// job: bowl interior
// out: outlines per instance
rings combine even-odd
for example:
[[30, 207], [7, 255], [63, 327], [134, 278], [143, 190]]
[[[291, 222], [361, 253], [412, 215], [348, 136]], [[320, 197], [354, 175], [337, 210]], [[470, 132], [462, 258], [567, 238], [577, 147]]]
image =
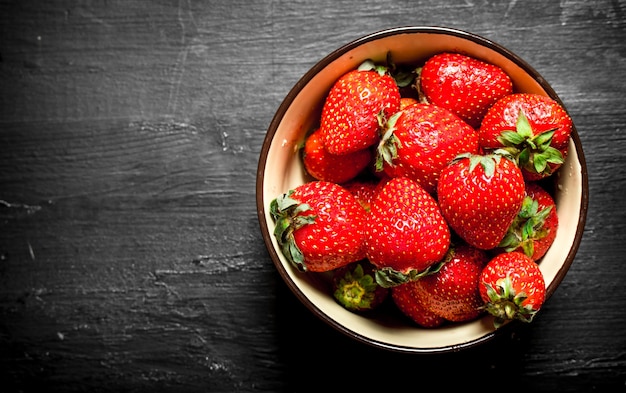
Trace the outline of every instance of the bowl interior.
[[[269, 212], [269, 203], [277, 196], [309, 180], [300, 161], [299, 147], [308, 132], [317, 124], [322, 103], [332, 84], [344, 73], [355, 68], [366, 59], [383, 62], [390, 51], [395, 64], [418, 64], [433, 54], [448, 51], [464, 53], [499, 66], [509, 74], [513, 81], [515, 91], [547, 95], [560, 101], [555, 92], [533, 68], [508, 50], [479, 36], [451, 29], [414, 27], [389, 30], [364, 37], [345, 46], [332, 53], [315, 65], [294, 87], [283, 102], [270, 125], [261, 153], [257, 178], [257, 207], [263, 236], [270, 254], [279, 272], [295, 295], [314, 313], [341, 332], [368, 344], [393, 350], [413, 352], [435, 352], [450, 351], [475, 345], [489, 339], [496, 333], [491, 316], [485, 316], [475, 321], [433, 329], [423, 329], [410, 324], [402, 315], [391, 313], [380, 313], [370, 316], [364, 316], [349, 312], [335, 302], [331, 294], [327, 275], [321, 274], [301, 273], [291, 266], [278, 250], [276, 240], [272, 233], [274, 225]], [[583, 153], [577, 133], [573, 130], [568, 156], [565, 163], [554, 178], [559, 227], [555, 242], [540, 263], [550, 297], [567, 272], [579, 245], [586, 213], [587, 183]]]

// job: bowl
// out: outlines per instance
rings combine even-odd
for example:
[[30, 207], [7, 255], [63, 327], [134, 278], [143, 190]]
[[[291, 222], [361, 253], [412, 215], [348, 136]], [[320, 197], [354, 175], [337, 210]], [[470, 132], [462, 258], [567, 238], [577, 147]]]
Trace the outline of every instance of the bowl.
[[[495, 330], [490, 314], [473, 321], [447, 325], [433, 329], [420, 328], [395, 313], [376, 313], [365, 315], [350, 312], [335, 301], [330, 290], [328, 277], [321, 274], [301, 273], [283, 257], [273, 235], [274, 224], [269, 211], [270, 202], [279, 195], [309, 180], [300, 159], [299, 148], [305, 137], [318, 120], [323, 100], [334, 82], [343, 74], [355, 68], [365, 60], [384, 61], [389, 51], [396, 64], [418, 63], [439, 52], [460, 52], [499, 66], [506, 71], [513, 81], [515, 91], [546, 95], [563, 104], [553, 89], [543, 77], [524, 60], [501, 45], [472, 33], [446, 27], [399, 27], [369, 34], [346, 44], [320, 60], [295, 84], [279, 107], [270, 124], [259, 157], [256, 188], [257, 209], [261, 232], [269, 254], [279, 274], [296, 297], [315, 315], [343, 334], [362, 343], [392, 351], [415, 353], [436, 353], [457, 351], [484, 343], [521, 322], [513, 321]], [[553, 294], [570, 268], [582, 238], [588, 203], [588, 190], [586, 166], [579, 136], [574, 126], [571, 134], [566, 161], [553, 177], [559, 224], [556, 240], [539, 264], [546, 283], [546, 300]]]

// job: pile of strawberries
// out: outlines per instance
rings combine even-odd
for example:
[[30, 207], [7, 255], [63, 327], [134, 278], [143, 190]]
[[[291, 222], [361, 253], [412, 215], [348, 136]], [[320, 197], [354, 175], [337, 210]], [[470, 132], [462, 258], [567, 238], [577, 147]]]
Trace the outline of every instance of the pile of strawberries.
[[304, 273], [331, 272], [333, 297], [352, 312], [369, 312], [388, 301], [419, 326], [429, 328], [476, 319], [485, 313], [493, 314], [496, 326], [515, 318], [529, 323], [545, 301], [545, 282], [538, 264], [555, 239], [558, 221], [549, 178], [560, 168], [566, 156], [573, 123], [559, 103], [547, 96], [516, 92], [509, 76], [499, 67], [460, 53], [439, 53], [416, 65], [395, 66], [389, 57], [385, 65], [367, 61], [339, 78], [326, 96], [318, 126], [307, 135], [300, 152], [310, 181], [276, 197], [269, 206], [275, 223], [274, 234], [286, 259]]

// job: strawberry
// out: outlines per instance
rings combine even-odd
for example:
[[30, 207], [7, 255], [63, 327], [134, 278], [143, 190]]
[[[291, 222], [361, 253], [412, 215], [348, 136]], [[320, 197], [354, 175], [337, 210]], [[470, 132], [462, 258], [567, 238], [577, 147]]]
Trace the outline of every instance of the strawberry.
[[320, 125], [324, 139], [324, 145], [331, 154], [348, 154], [376, 144], [380, 138], [379, 125], [400, 109], [400, 91], [394, 79], [387, 71], [386, 67], [376, 66], [371, 62], [367, 62], [357, 69], [350, 71], [340, 77], [331, 88], [323, 104]]
[[378, 285], [375, 278], [375, 270], [372, 264], [365, 260], [352, 263], [334, 270], [332, 279], [333, 295], [337, 302], [345, 308], [354, 312], [363, 312], [375, 309], [385, 301], [389, 294], [389, 289]]
[[406, 177], [391, 178], [384, 184], [372, 202], [365, 232], [366, 257], [378, 268], [377, 281], [384, 286], [392, 286], [415, 278], [444, 257], [450, 244], [450, 230], [443, 217], [435, 199], [416, 182]]
[[421, 93], [428, 102], [441, 106], [453, 112], [475, 128], [479, 127], [482, 119], [489, 107], [499, 99], [513, 92], [512, 81], [505, 71], [499, 67], [459, 53], [440, 53], [429, 58], [419, 72], [419, 80]]
[[415, 285], [423, 304], [427, 309], [449, 321], [456, 322], [468, 321], [476, 318], [483, 312], [482, 308], [483, 304], [479, 291], [479, 277], [488, 260], [487, 252], [462, 243], [451, 246], [440, 269], [434, 273], [427, 275], [415, 281]]
[[400, 312], [422, 327], [429, 328], [433, 328], [438, 327], [445, 323], [445, 319], [438, 315], [427, 309], [422, 302], [422, 300], [417, 293], [417, 281], [410, 281], [391, 288], [391, 297], [394, 303]]
[[514, 251], [509, 253], [499, 254], [489, 261], [481, 273], [479, 290], [485, 305], [485, 310], [495, 317], [494, 323], [498, 328], [504, 321], [516, 319], [525, 322], [531, 322], [544, 303], [546, 292], [545, 281], [538, 265], [529, 257], [521, 252]]
[[562, 165], [567, 154], [569, 139], [573, 126], [572, 120], [563, 107], [556, 101], [549, 97], [537, 94], [525, 93], [516, 93], [505, 97], [497, 101], [487, 112], [479, 129], [479, 143], [481, 147], [491, 150], [501, 148], [505, 148], [516, 157], [526, 179], [531, 181], [540, 179], [551, 175]]
[[307, 172], [315, 179], [338, 183], [344, 183], [354, 178], [367, 167], [371, 160], [373, 152], [369, 149], [362, 149], [349, 154], [341, 155], [330, 154], [323, 145], [323, 140], [321, 131], [317, 129], [306, 138], [302, 153], [302, 161]]
[[512, 160], [499, 154], [474, 155], [470, 154], [463, 154], [454, 159], [441, 173], [438, 185], [437, 194], [442, 213], [450, 226], [461, 238], [474, 247], [485, 250], [495, 248], [504, 237], [521, 207], [525, 193], [525, 183], [520, 169]]
[[402, 97], [400, 101], [400, 111], [408, 106], [419, 103], [419, 102], [416, 98], [412, 97]]
[[478, 149], [478, 136], [474, 129], [447, 109], [435, 105], [418, 103], [407, 107], [393, 115], [386, 124], [386, 129], [378, 148], [376, 158], [376, 169], [385, 171], [390, 177], [405, 176], [417, 181], [429, 193], [434, 193], [442, 169], [454, 158], [464, 152], [477, 153]]
[[270, 210], [275, 226], [274, 234], [285, 258], [301, 271], [323, 272], [332, 270], [364, 258], [364, 229], [366, 212], [353, 195], [339, 184], [323, 181], [312, 181], [298, 186], [271, 201]]
[[371, 203], [374, 198], [384, 183], [386, 179], [370, 178], [356, 178], [342, 184], [343, 187], [352, 193], [367, 212], [371, 211]]
[[543, 188], [537, 182], [526, 182], [526, 195], [523, 202], [522, 207], [510, 227], [506, 235], [499, 245], [505, 252], [516, 251], [524, 252], [528, 256], [536, 261], [543, 257], [554, 241], [557, 233], [558, 223], [558, 219], [555, 201], [548, 191]]

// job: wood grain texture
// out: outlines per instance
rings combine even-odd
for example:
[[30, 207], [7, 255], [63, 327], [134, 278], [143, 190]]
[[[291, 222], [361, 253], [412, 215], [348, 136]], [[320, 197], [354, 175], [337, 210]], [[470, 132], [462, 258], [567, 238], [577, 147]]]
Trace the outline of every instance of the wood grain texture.
[[[419, 379], [428, 378], [451, 387], [491, 383], [539, 391], [625, 391], [626, 380], [626, 314], [624, 307], [626, 208], [625, 142], [626, 106], [626, 2], [621, 0], [512, 1], [279, 1], [39, 1], [0, 1], [0, 382], [4, 392], [28, 392], [43, 384], [47, 391], [77, 392], [210, 391], [320, 391], [334, 383], [337, 388], [419, 389]], [[528, 61], [555, 89], [572, 114], [584, 147], [589, 174], [590, 204], [584, 238], [569, 273], [532, 325], [470, 351], [427, 357], [386, 352], [354, 342], [312, 316], [281, 281], [265, 249], [257, 222], [254, 189], [259, 153], [267, 127], [284, 96], [311, 66], [337, 47], [373, 31], [405, 25], [441, 25], [468, 30], [506, 46]]]

